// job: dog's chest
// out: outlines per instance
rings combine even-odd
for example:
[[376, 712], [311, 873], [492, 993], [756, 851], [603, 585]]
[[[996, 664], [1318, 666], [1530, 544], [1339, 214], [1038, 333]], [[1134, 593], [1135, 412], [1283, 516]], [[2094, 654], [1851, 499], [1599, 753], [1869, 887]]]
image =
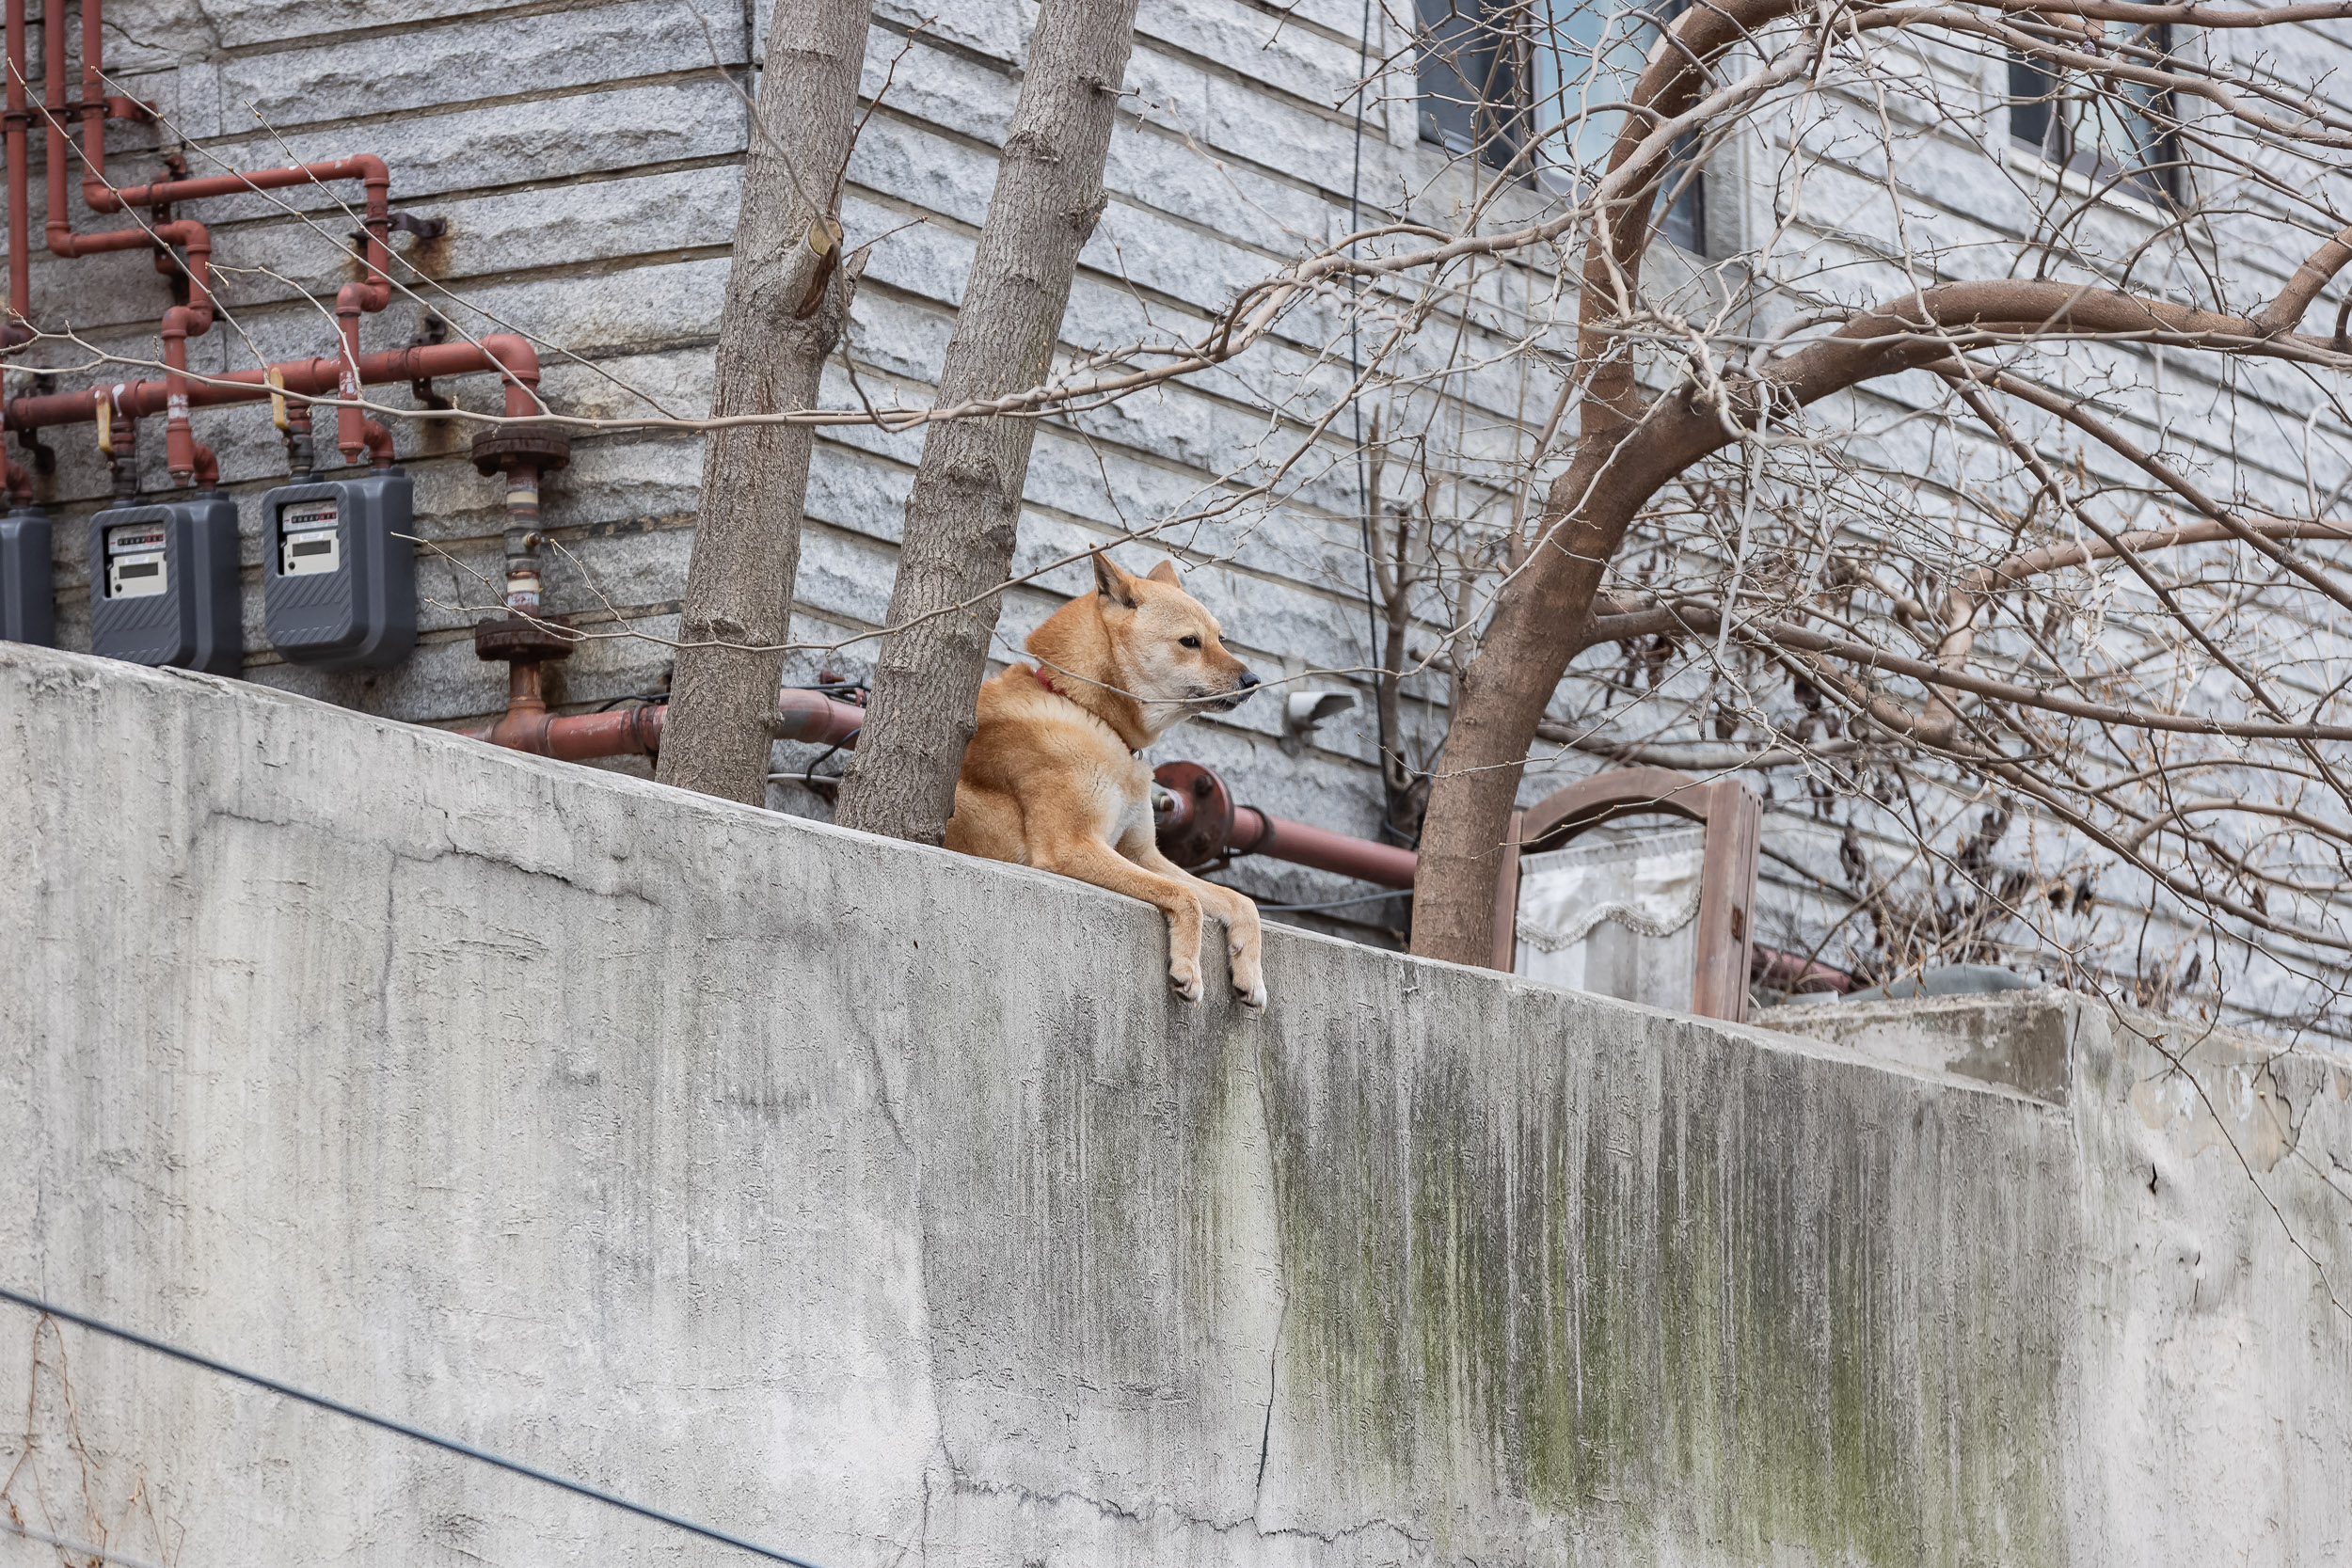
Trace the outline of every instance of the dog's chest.
[[1150, 805], [1150, 772], [1138, 759], [1122, 758], [1120, 764], [1102, 766], [1095, 774], [1094, 799], [1100, 833], [1104, 842], [1115, 846], [1136, 830], [1150, 831], [1153, 825]]

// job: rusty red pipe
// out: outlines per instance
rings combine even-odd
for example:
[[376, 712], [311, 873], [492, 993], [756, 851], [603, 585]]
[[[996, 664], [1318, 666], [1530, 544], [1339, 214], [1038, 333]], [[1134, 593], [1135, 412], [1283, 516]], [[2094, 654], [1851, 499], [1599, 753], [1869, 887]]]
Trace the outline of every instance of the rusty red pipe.
[[30, 301], [28, 134], [30, 118], [26, 89], [27, 69], [26, 12], [32, 0], [4, 0], [8, 7], [6, 22], [6, 157], [8, 173], [9, 228], [8, 232], [10, 319], [0, 336], [0, 346], [14, 346], [31, 340]]
[[160, 329], [167, 370], [167, 468], [183, 485], [192, 480], [197, 468], [196, 448], [190, 418], [185, 372], [187, 364], [186, 340], [192, 333], [192, 309], [177, 306], [166, 311]]
[[366, 186], [368, 215], [389, 217], [389, 174], [382, 158], [368, 153], [345, 158], [261, 170], [168, 180], [140, 186], [125, 187], [108, 194], [109, 209], [157, 205], [306, 184], [359, 181]]
[[667, 707], [657, 705], [615, 712], [557, 717], [547, 713], [539, 661], [516, 660], [510, 665], [509, 703], [505, 714], [493, 724], [458, 732], [469, 736], [506, 748], [574, 761], [609, 756], [657, 752]]
[[[653, 704], [624, 711], [554, 717], [547, 714], [538, 662], [518, 660], [510, 666], [509, 707], [496, 723], [457, 732], [469, 737], [517, 750], [575, 761], [608, 756], [657, 753], [666, 719], [666, 704]], [[776, 738], [820, 744], [849, 744], [865, 721], [866, 709], [814, 691], [787, 689], [780, 692], [773, 732]]]
[[358, 325], [362, 308], [359, 285], [345, 285], [338, 293], [336, 312], [342, 351], [337, 395], [343, 405], [337, 410], [337, 445], [347, 464], [357, 463], [365, 450], [364, 413], [356, 404], [361, 392], [358, 372]]
[[1251, 806], [1236, 806], [1227, 849], [1232, 854], [1258, 854], [1393, 888], [1409, 889], [1413, 885], [1417, 863], [1415, 851], [1343, 834], [1266, 814]]
[[1156, 835], [1162, 851], [1186, 869], [1205, 866], [1230, 855], [1256, 853], [1391, 887], [1410, 888], [1418, 861], [1412, 850], [1345, 835], [1272, 816], [1253, 807], [1235, 805], [1221, 777], [1197, 763], [1179, 761], [1162, 765], [1154, 770]]
[[303, 185], [358, 181], [365, 188], [363, 225], [368, 235], [363, 263], [367, 276], [363, 282], [346, 286], [338, 295], [339, 311], [347, 297], [365, 314], [386, 309], [391, 298], [389, 241], [390, 180], [387, 164], [373, 153], [262, 170], [165, 181], [116, 190], [108, 188], [103, 179], [85, 181], [85, 201], [95, 211], [116, 211]]
[[[87, 169], [84, 180], [85, 201], [95, 211], [119, 211], [119, 203], [112, 203], [105, 178], [104, 125], [108, 119], [129, 119], [152, 118], [149, 106], [130, 98], [105, 94], [103, 63], [103, 0], [82, 0], [82, 98], [78, 106], [83, 121]], [[56, 106], [62, 108], [63, 0], [52, 0], [47, 13], [54, 39], [53, 56], [58, 61]]]
[[[358, 380], [364, 387], [493, 371], [501, 372], [505, 382], [505, 410], [510, 417], [531, 418], [539, 412], [534, 391], [541, 372], [534, 349], [520, 337], [498, 333], [474, 343], [431, 344], [358, 356]], [[279, 372], [284, 390], [303, 396], [329, 396], [341, 390], [347, 361], [340, 355], [334, 357], [290, 360], [261, 370], [241, 371], [189, 383], [185, 391], [191, 406], [211, 406], [262, 401], [270, 396], [269, 369]], [[26, 430], [78, 423], [94, 418], [91, 394], [81, 391], [19, 397], [7, 404], [6, 428]], [[169, 388], [164, 381], [143, 381], [123, 386], [117, 402], [124, 416], [134, 419], [167, 410]]]
[[1852, 974], [1804, 956], [1755, 943], [1751, 947], [1751, 981], [1785, 994], [1812, 993], [1844, 993], [1854, 990], [1859, 983]]
[[85, 198], [93, 179], [103, 190], [104, 183], [104, 130], [107, 115], [103, 69], [103, 0], [81, 0], [82, 55], [82, 95], [81, 105], [84, 149], [87, 158], [84, 182]]
[[[58, 256], [78, 256], [98, 249], [135, 248], [138, 244], [92, 244], [108, 236], [77, 236], [72, 231], [67, 159], [73, 144], [68, 115], [77, 106], [68, 104], [65, 83], [65, 0], [46, 0], [44, 14], [44, 99], [48, 203], [45, 234], [47, 248]], [[92, 187], [104, 191], [104, 122], [119, 107], [127, 118], [139, 108], [126, 100], [108, 100], [103, 95], [99, 0], [83, 0], [84, 50], [83, 100], [77, 107], [84, 124], [83, 151], [88, 162], [83, 186], [87, 204]]]
[[70, 214], [66, 202], [66, 164], [70, 136], [66, 121], [65, 57], [66, 54], [65, 0], [44, 0], [44, 84], [43, 109], [48, 197], [47, 231], [49, 248], [56, 252], [58, 234], [71, 232]]

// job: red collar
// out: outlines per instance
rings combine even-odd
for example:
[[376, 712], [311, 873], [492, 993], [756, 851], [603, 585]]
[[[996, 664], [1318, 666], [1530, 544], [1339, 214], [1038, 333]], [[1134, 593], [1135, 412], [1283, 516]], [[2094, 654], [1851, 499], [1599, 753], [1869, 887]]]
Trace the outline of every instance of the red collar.
[[[1075, 701], [1066, 693], [1061, 692], [1054, 684], [1041, 663], [1033, 667], [1033, 674], [1038, 683], [1049, 692], [1069, 701]], [[1130, 756], [1139, 759], [1142, 755], [1142, 750], [1130, 748]]]

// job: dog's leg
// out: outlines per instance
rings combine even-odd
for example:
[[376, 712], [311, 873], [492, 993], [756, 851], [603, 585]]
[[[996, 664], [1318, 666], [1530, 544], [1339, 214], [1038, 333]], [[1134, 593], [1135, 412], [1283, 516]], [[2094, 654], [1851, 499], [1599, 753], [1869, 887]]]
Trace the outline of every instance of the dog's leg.
[[1166, 915], [1169, 930], [1171, 983], [1184, 1001], [1198, 1001], [1201, 994], [1200, 961], [1203, 901], [1184, 878], [1157, 875], [1128, 860], [1097, 838], [1086, 837], [1066, 838], [1048, 847], [1032, 844], [1033, 865], [1136, 898], [1159, 908]]
[[1207, 911], [1223, 922], [1227, 933], [1231, 978], [1233, 990], [1247, 1006], [1263, 1009], [1266, 1001], [1262, 970], [1261, 921], [1255, 903], [1245, 895], [1197, 877], [1180, 867], [1159, 851], [1153, 835], [1148, 831], [1131, 834], [1120, 845], [1120, 851], [1144, 869], [1192, 888]]

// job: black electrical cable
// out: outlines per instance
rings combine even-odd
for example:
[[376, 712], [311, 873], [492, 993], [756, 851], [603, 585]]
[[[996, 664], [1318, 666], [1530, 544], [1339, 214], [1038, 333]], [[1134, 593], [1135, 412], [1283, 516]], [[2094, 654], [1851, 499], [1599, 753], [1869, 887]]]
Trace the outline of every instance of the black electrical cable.
[[648, 692], [623, 695], [606, 701], [592, 711], [598, 713], [608, 712], [623, 704], [633, 702], [644, 704], [649, 705], [666, 704], [671, 700], [671, 693], [665, 689]]
[[804, 1560], [608, 1493], [580, 1481], [556, 1475], [391, 1418], [379, 1416], [244, 1370], [100, 1319], [46, 1303], [39, 1298], [0, 1286], [0, 1299], [84, 1327], [239, 1381], [245, 1382], [303, 1403], [501, 1468], [610, 1506], [794, 1568], [818, 1568]]
[[1298, 912], [1335, 910], [1393, 898], [1411, 898], [1411, 890], [1396, 889], [1382, 893], [1318, 903], [1286, 904], [1261, 904], [1257, 907], [1262, 911], [1271, 912]]
[[[1316, 903], [1275, 904], [1252, 901], [1262, 912], [1294, 912], [1330, 910], [1375, 902], [1390, 898], [1410, 898], [1413, 895], [1411, 889], [1393, 889], [1383, 892]], [[1242, 889], [1232, 889], [1247, 896], [1250, 896]], [[1229, 884], [1212, 884], [1224, 887]]]

